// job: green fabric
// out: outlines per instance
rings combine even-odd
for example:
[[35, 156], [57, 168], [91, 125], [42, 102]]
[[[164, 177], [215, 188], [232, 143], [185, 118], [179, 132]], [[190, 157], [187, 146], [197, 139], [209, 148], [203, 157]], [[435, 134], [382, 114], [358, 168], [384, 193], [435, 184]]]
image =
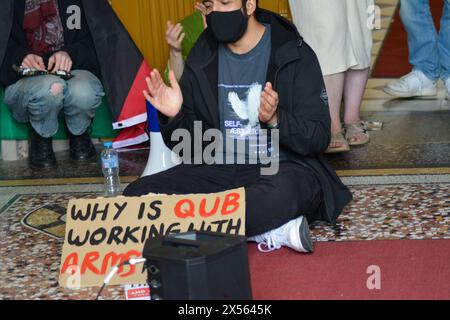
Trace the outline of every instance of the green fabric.
[[[190, 52], [196, 43], [198, 39], [204, 30], [204, 24], [202, 14], [198, 11], [191, 15], [186, 17], [182, 20], [180, 22], [183, 27], [183, 32], [185, 33], [185, 37], [182, 44], [182, 51], [183, 59], [186, 60]], [[164, 79], [166, 83], [170, 83], [169, 78], [169, 74], [170, 66], [168, 62], [166, 69], [164, 73]]]
[[[0, 140], [28, 140], [29, 124], [21, 124], [16, 121], [11, 114], [7, 106], [3, 103], [4, 91], [0, 87]], [[92, 130], [90, 134], [91, 138], [114, 138], [118, 135], [118, 131], [113, 130], [112, 125], [112, 119], [105, 97], [101, 105], [97, 110], [95, 117], [91, 126]], [[63, 120], [61, 118], [58, 133], [54, 137], [54, 139], [61, 140], [67, 139], [67, 135]]]

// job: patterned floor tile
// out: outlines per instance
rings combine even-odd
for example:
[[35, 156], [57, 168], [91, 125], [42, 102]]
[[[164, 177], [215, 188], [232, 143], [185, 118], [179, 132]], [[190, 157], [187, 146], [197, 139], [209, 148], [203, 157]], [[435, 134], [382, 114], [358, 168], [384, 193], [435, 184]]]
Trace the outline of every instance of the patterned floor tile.
[[[312, 229], [313, 237], [316, 241], [350, 241], [416, 239], [450, 239], [450, 183], [436, 184], [378, 185], [360, 185], [351, 187], [355, 199], [344, 211], [335, 227], [322, 224], [314, 225]], [[62, 241], [24, 226], [21, 221], [31, 212], [43, 207], [50, 206], [66, 207], [70, 199], [96, 197], [99, 193], [79, 193], [19, 195], [0, 216], [0, 240], [2, 244], [0, 250], [0, 299], [94, 299], [97, 288], [73, 291], [60, 288], [57, 282], [60, 260]], [[123, 287], [110, 287], [105, 290], [103, 295], [104, 299], [124, 299]]]

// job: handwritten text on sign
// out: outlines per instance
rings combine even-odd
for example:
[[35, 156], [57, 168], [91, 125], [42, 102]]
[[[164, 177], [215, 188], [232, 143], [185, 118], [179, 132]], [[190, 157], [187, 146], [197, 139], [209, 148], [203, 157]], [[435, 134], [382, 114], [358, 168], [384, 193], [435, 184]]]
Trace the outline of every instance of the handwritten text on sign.
[[[151, 195], [143, 197], [128, 197], [70, 200], [68, 208], [65, 241], [63, 249], [59, 282], [62, 287], [71, 287], [72, 276], [79, 275], [80, 279], [79, 287], [100, 286], [103, 282], [104, 278], [114, 266], [135, 257], [140, 257], [145, 241], [151, 237], [195, 230], [200, 231], [209, 231], [240, 235], [245, 235], [245, 190], [241, 188], [221, 193], [202, 195]], [[124, 266], [110, 284], [129, 284], [146, 282], [146, 275], [142, 266]]]

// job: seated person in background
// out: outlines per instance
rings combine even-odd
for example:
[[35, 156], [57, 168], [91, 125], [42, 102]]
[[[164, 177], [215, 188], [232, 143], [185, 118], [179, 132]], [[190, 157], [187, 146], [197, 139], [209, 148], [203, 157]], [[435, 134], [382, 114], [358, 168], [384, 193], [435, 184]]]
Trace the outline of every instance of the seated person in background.
[[[87, 131], [104, 96], [102, 84], [96, 75], [100, 73], [97, 57], [92, 38], [82, 9], [81, 23], [80, 27], [72, 26], [67, 20], [68, 7], [75, 5], [83, 9], [81, 0], [15, 0], [14, 5], [14, 18], [5, 56], [0, 71], [1, 85], [5, 87], [5, 102], [18, 122], [31, 124], [29, 157], [31, 168], [50, 168], [56, 166], [56, 161], [52, 146], [52, 137], [58, 130], [58, 115], [63, 113], [70, 140], [70, 155], [73, 160], [84, 161], [96, 156], [96, 152]], [[66, 81], [54, 75], [45, 75], [21, 78], [12, 67], [14, 65], [40, 70], [47, 70], [52, 73], [59, 71], [71, 72], [74, 77]]]
[[208, 0], [201, 3], [196, 3], [195, 7], [197, 11], [193, 14], [185, 18], [174, 26], [171, 21], [167, 21], [166, 39], [169, 46], [169, 61], [164, 75], [165, 81], [168, 85], [170, 83], [169, 78], [169, 71], [173, 70], [178, 81], [180, 80], [184, 70], [185, 65], [185, 61], [191, 50], [206, 27], [207, 27], [206, 18], [207, 7], [213, 4]]
[[[286, 246], [300, 252], [313, 252], [313, 247], [308, 222], [323, 220], [334, 223], [345, 205], [351, 200], [350, 192], [322, 159], [321, 155], [327, 148], [330, 141], [330, 116], [320, 66], [312, 49], [303, 41], [294, 25], [277, 14], [258, 8], [258, 0], [214, 0], [208, 8], [207, 21], [208, 27], [199, 39], [189, 55], [180, 85], [176, 80], [174, 72], [170, 72], [171, 87], [167, 86], [157, 70], [152, 71], [148, 82], [149, 92], [143, 92], [159, 112], [161, 131], [166, 144], [173, 149], [178, 144], [170, 138], [173, 132], [180, 128], [189, 133], [192, 141], [192, 159], [187, 159], [183, 153], [183, 164], [162, 173], [142, 178], [129, 185], [124, 192], [124, 196], [138, 196], [154, 193], [174, 194], [215, 193], [244, 186], [246, 194], [246, 233], [250, 241], [258, 242], [260, 251], [271, 251]], [[218, 132], [218, 136], [227, 140], [225, 151], [228, 163], [230, 153], [228, 141], [244, 140], [246, 147], [241, 149], [231, 146], [232, 159], [245, 159], [245, 165], [236, 160], [231, 164], [223, 164], [220, 147], [212, 163], [202, 157], [205, 147], [199, 149], [195, 142], [199, 122], [202, 126], [200, 134], [210, 131]], [[269, 147], [269, 142], [263, 139], [261, 129], [269, 130], [271, 134], [279, 134], [279, 145], [278, 170], [271, 175], [262, 175], [262, 168], [266, 168], [262, 160], [256, 163], [248, 160], [255, 159], [261, 160], [260, 152]], [[197, 164], [197, 157], [203, 159], [202, 164]]]

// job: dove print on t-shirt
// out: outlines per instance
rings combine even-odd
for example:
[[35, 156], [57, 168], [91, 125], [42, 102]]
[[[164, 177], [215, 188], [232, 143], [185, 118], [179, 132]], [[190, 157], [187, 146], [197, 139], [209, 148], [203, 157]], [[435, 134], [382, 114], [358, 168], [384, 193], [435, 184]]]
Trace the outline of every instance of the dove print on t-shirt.
[[241, 86], [237, 87], [231, 86], [228, 87], [228, 107], [233, 111], [236, 116], [234, 120], [230, 121], [233, 115], [229, 114], [229, 120], [224, 125], [225, 129], [229, 129], [231, 134], [241, 137], [257, 134], [260, 127], [258, 109], [259, 109], [262, 90], [262, 84], [255, 83], [249, 86]]
[[[262, 90], [266, 82], [267, 72], [271, 51], [271, 44], [270, 25], [265, 25], [266, 29], [262, 38], [255, 48], [245, 54], [239, 55], [234, 53], [224, 44], [219, 44], [219, 65], [218, 86], [221, 129], [224, 137], [225, 149], [228, 153], [234, 152], [237, 157], [243, 157], [247, 160], [256, 158], [264, 152], [267, 153], [267, 139], [260, 139], [259, 135], [261, 128], [258, 111], [260, 104]], [[241, 142], [245, 141], [245, 152], [230, 143], [229, 139]], [[231, 144], [233, 149], [227, 147]]]

